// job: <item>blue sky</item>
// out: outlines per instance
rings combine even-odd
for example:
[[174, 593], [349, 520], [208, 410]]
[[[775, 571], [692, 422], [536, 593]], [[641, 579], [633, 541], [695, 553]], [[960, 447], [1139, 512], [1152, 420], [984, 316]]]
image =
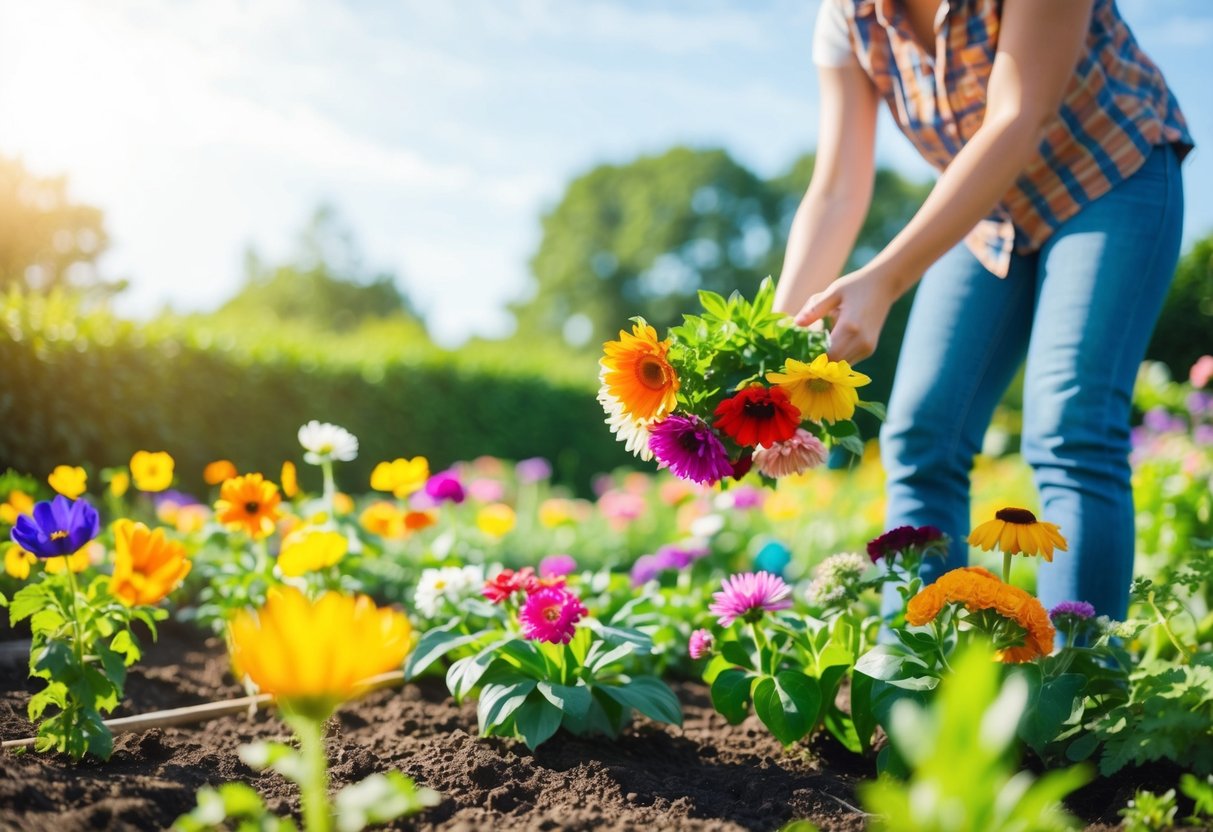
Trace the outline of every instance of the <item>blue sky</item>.
[[[569, 178], [601, 161], [622, 161], [678, 143], [723, 147], [764, 175], [776, 174], [816, 141], [816, 81], [809, 50], [817, 0], [634, 2], [595, 0], [460, 0], [453, 2], [294, 0], [38, 0], [0, 0], [0, 153], [20, 156], [39, 173], [68, 173], [75, 195], [104, 208], [114, 244], [104, 266], [132, 282], [119, 308], [132, 316], [149, 314], [167, 303], [180, 310], [213, 308], [240, 285], [242, 249], [251, 242], [270, 255], [284, 252], [312, 208], [323, 199], [336, 204], [356, 231], [370, 264], [396, 270], [444, 343], [510, 331], [503, 305], [527, 293], [527, 259], [538, 243], [540, 213], [556, 201]], [[1213, 45], [1213, 3], [1203, 0], [1121, 0], [1119, 5], [1146, 49], [1162, 67], [1186, 111], [1198, 144], [1213, 142], [1213, 100], [1208, 91], [1208, 56]], [[1184, 167], [1188, 201], [1186, 239], [1213, 229], [1213, 161], [1200, 147]], [[886, 119], [881, 127], [880, 160], [912, 176], [928, 176], [927, 169]]]

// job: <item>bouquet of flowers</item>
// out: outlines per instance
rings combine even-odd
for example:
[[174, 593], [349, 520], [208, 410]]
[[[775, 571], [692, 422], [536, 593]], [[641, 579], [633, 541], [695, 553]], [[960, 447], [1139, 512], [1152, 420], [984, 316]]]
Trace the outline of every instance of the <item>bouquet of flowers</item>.
[[632, 332], [621, 331], [619, 340], [604, 343], [598, 397], [612, 432], [637, 458], [656, 461], [680, 478], [708, 485], [741, 478], [754, 467], [768, 481], [799, 473], [823, 463], [835, 444], [857, 454], [864, 450], [853, 417], [857, 407], [884, 418], [880, 404], [860, 401], [856, 389], [871, 382], [867, 376], [852, 370], [846, 361], [830, 361], [827, 355], [827, 333], [798, 328], [790, 317], [773, 311], [774, 287], [768, 277], [751, 303], [736, 292], [728, 299], [707, 290], [698, 293], [703, 313], [685, 316], [683, 324], [671, 328], [663, 341], [643, 318], [633, 318]]

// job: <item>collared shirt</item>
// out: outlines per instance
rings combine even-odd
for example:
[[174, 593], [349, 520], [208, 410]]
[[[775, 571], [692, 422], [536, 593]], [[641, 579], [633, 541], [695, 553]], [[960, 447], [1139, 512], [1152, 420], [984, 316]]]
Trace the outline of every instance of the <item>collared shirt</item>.
[[[1159, 69], [1138, 45], [1112, 0], [1096, 0], [1083, 54], [1066, 89], [1058, 113], [1045, 124], [1037, 151], [994, 211], [968, 234], [965, 242], [985, 267], [1001, 277], [1007, 274], [1012, 253], [1036, 252], [1061, 224], [1139, 169], [1156, 145], [1172, 143], [1182, 158], [1193, 146], [1186, 122]], [[902, 8], [893, 0], [823, 0], [840, 8], [846, 20], [854, 56], [889, 106], [898, 125], [926, 160], [942, 171], [981, 126], [985, 112], [987, 88], [998, 42], [1003, 0], [943, 0], [936, 17], [934, 51], [925, 50], [913, 34]]]

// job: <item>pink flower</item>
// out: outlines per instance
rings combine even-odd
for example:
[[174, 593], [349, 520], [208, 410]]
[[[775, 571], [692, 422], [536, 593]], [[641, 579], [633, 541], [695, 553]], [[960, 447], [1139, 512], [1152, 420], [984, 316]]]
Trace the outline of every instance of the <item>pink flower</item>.
[[569, 575], [576, 570], [577, 566], [575, 559], [570, 554], [556, 554], [545, 557], [540, 561], [538, 571], [541, 578], [562, 577]]
[[711, 633], [705, 629], [698, 629], [693, 632], [690, 637], [688, 647], [688, 651], [690, 656], [693, 660], [697, 660], [712, 653], [714, 643], [714, 639]]
[[828, 453], [821, 441], [810, 432], [802, 428], [798, 428], [796, 434], [789, 440], [775, 443], [769, 447], [759, 447], [754, 454], [754, 463], [762, 474], [769, 477], [777, 478], [799, 473], [818, 466], [825, 462]]
[[1194, 388], [1202, 388], [1209, 384], [1210, 380], [1213, 380], [1213, 355], [1203, 355], [1194, 363], [1190, 369], [1190, 381]]
[[577, 622], [589, 612], [576, 596], [561, 587], [544, 587], [531, 592], [519, 613], [524, 638], [555, 644], [567, 644], [573, 637]]
[[726, 628], [739, 618], [756, 622], [764, 613], [787, 609], [792, 606], [791, 587], [778, 576], [764, 572], [736, 574], [722, 581], [722, 591], [714, 593], [709, 611], [718, 617], [718, 625]]

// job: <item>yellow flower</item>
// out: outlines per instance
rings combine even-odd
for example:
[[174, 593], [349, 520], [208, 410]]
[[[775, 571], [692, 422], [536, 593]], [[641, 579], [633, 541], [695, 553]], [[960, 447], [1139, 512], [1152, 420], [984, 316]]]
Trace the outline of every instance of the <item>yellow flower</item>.
[[369, 484], [374, 490], [393, 493], [397, 498], [403, 498], [422, 488], [430, 475], [428, 460], [421, 455], [410, 459], [399, 458], [389, 462], [380, 462], [373, 470]]
[[976, 527], [968, 538], [968, 543], [985, 551], [990, 551], [996, 547], [1006, 555], [1021, 554], [1031, 556], [1040, 555], [1047, 561], [1052, 561], [1055, 548], [1066, 552], [1069, 546], [1055, 524], [1039, 521], [1031, 511], [1022, 508], [1006, 507], [996, 512], [995, 518]]
[[146, 492], [159, 492], [167, 489], [172, 484], [174, 469], [174, 459], [166, 452], [150, 452], [141, 450], [135, 453], [130, 462], [130, 468], [135, 485], [138, 490]]
[[404, 515], [393, 503], [386, 501], [378, 501], [365, 508], [359, 518], [361, 524], [366, 531], [387, 539], [395, 539], [402, 538], [406, 533]]
[[33, 564], [37, 562], [37, 557], [14, 543], [6, 548], [4, 561], [5, 571], [8, 575], [18, 580], [24, 580], [28, 578]]
[[799, 409], [803, 417], [815, 421], [839, 422], [853, 417], [858, 399], [856, 388], [870, 383], [870, 377], [852, 370], [846, 361], [831, 362], [824, 353], [808, 363], [787, 357], [782, 372], [767, 372], [766, 380], [779, 385], [787, 394], [793, 405]]
[[299, 493], [297, 474], [297, 469], [294, 463], [288, 460], [282, 463], [280, 481], [283, 494], [287, 499], [294, 499]]
[[222, 486], [219, 499], [214, 506], [218, 521], [234, 528], [241, 528], [255, 539], [267, 537], [274, 532], [276, 522], [281, 514], [280, 508], [281, 498], [277, 485], [265, 480], [258, 472], [226, 480]]
[[83, 468], [78, 466], [58, 465], [48, 477], [48, 482], [55, 491], [70, 499], [75, 500], [87, 490], [87, 474]]
[[94, 561], [100, 562], [104, 555], [104, 548], [96, 541], [92, 541], [71, 555], [54, 557], [45, 559], [45, 566], [48, 573], [56, 575], [65, 573], [68, 568], [74, 573], [79, 573], [85, 570]]
[[128, 606], [155, 604], [168, 595], [189, 573], [191, 564], [181, 543], [167, 538], [163, 529], [150, 530], [145, 524], [121, 518], [113, 524], [115, 546], [114, 557], [114, 569], [110, 584], [110, 592]]
[[545, 528], [553, 528], [574, 521], [574, 504], [572, 500], [561, 498], [550, 498], [543, 501], [538, 508], [538, 519]]
[[271, 588], [266, 604], [256, 612], [240, 611], [230, 625], [231, 660], [239, 675], [246, 675], [263, 691], [293, 707], [324, 711], [357, 694], [367, 679], [400, 667], [414, 644], [408, 617], [389, 608], [378, 608], [369, 597], [326, 592], [313, 602], [294, 587]]
[[351, 514], [355, 508], [354, 500], [347, 494], [343, 492], [335, 492], [333, 501], [335, 513], [339, 516]]
[[763, 503], [762, 510], [767, 519], [777, 522], [791, 520], [800, 516], [804, 508], [804, 498], [790, 491], [782, 490], [777, 490], [769, 495]]
[[213, 486], [221, 484], [227, 480], [238, 476], [238, 471], [234, 463], [226, 459], [220, 459], [212, 462], [206, 465], [203, 472], [203, 478], [206, 484]]
[[604, 356], [600, 359], [602, 391], [618, 403], [622, 410], [630, 419], [647, 421], [663, 417], [674, 410], [680, 382], [675, 371], [667, 359], [670, 341], [658, 341], [656, 330], [647, 324], [635, 323], [631, 334], [621, 330], [619, 341], [609, 341], [604, 344]]
[[6, 502], [0, 505], [0, 524], [9, 525], [15, 525], [17, 517], [23, 515], [31, 516], [35, 500], [20, 490], [15, 490], [10, 493]]
[[277, 562], [284, 576], [297, 577], [306, 573], [329, 567], [339, 562], [348, 551], [348, 539], [343, 535], [334, 531], [311, 530], [294, 532], [285, 540]]
[[109, 480], [109, 489], [112, 496], [118, 499], [126, 494], [130, 486], [130, 476], [128, 472], [124, 470], [118, 470], [113, 472]]
[[483, 507], [477, 514], [476, 521], [477, 527], [483, 532], [493, 537], [500, 538], [512, 530], [516, 522], [516, 516], [514, 510], [509, 506], [503, 503], [494, 503]]

